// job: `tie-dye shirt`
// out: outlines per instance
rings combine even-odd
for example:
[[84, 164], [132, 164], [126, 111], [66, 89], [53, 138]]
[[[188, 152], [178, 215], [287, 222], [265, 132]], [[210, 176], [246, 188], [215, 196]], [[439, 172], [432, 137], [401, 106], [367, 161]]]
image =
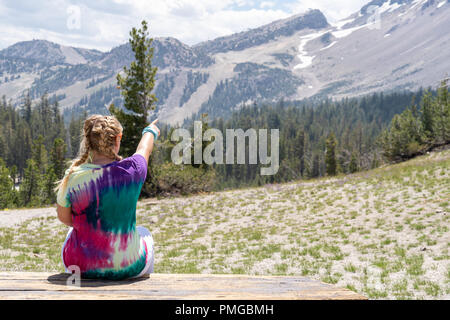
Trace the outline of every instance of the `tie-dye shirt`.
[[138, 275], [145, 268], [148, 251], [145, 241], [140, 237], [136, 230], [136, 206], [141, 189], [147, 173], [147, 164], [145, 159], [142, 155], [136, 154], [128, 158], [105, 165], [98, 165], [87, 163], [78, 166], [70, 176], [66, 188], [58, 191], [57, 200], [58, 204], [65, 207], [71, 207], [72, 213], [73, 230], [63, 249], [63, 261], [66, 266], [75, 265], [79, 267], [83, 277], [89, 278], [122, 279]]

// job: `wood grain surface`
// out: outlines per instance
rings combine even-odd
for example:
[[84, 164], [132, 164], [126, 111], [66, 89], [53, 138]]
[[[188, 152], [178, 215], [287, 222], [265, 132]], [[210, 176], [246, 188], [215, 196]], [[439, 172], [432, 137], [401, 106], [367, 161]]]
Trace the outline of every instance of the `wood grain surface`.
[[68, 274], [63, 274], [28, 272], [0, 272], [0, 300], [5, 299], [64, 299], [69, 300], [78, 299], [179, 299], [202, 300], [220, 300], [225, 299], [244, 300], [325, 300], [362, 300], [367, 298], [349, 290], [303, 277], [230, 275], [190, 274], [153, 274], [148, 278], [131, 279], [119, 281], [112, 281], [85, 279], [81, 280], [80, 286], [67, 285]]

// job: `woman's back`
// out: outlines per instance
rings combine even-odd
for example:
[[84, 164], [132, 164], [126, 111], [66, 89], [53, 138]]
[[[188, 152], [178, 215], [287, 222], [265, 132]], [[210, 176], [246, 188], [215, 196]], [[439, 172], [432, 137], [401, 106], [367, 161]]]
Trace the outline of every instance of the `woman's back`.
[[97, 278], [120, 279], [136, 276], [143, 270], [148, 262], [149, 250], [146, 243], [136, 230], [136, 204], [147, 173], [147, 164], [145, 159], [141, 154], [136, 154], [131, 157], [105, 165], [100, 165], [85, 163], [75, 168], [68, 180], [66, 188], [61, 188], [58, 193], [57, 201], [60, 206], [67, 207], [72, 207], [72, 217], [73, 229], [64, 246], [63, 253], [63, 259], [65, 266], [75, 265], [79, 267], [83, 277]]

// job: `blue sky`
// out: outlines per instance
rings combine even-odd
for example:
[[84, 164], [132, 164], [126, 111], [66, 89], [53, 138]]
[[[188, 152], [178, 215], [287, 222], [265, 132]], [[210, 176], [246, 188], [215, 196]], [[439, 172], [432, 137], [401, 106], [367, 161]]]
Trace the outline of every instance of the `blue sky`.
[[41, 1], [19, 0], [0, 0], [0, 50], [21, 40], [44, 39], [62, 44], [106, 51], [127, 41], [129, 30], [134, 26], [139, 26], [142, 19], [149, 21], [151, 37], [168, 36], [174, 37], [189, 45], [253, 28], [306, 11], [309, 8], [316, 8], [321, 10], [330, 22], [342, 19], [361, 8], [368, 0], [265, 0], [261, 1], [251, 0], [90, 0], [49, 0]]

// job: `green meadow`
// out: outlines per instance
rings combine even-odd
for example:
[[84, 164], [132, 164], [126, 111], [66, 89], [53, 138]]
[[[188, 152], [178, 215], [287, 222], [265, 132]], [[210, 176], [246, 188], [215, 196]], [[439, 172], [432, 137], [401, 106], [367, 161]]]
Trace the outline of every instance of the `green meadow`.
[[[138, 203], [137, 224], [147, 227], [152, 233], [155, 241], [155, 273], [199, 273], [303, 276], [350, 289], [373, 299], [450, 299], [450, 220], [450, 150], [433, 153], [405, 162], [355, 174], [282, 184], [181, 197], [142, 200]], [[18, 224], [0, 228], [0, 270], [63, 272], [60, 256], [61, 247], [68, 229], [57, 220], [56, 216], [37, 217]]]

